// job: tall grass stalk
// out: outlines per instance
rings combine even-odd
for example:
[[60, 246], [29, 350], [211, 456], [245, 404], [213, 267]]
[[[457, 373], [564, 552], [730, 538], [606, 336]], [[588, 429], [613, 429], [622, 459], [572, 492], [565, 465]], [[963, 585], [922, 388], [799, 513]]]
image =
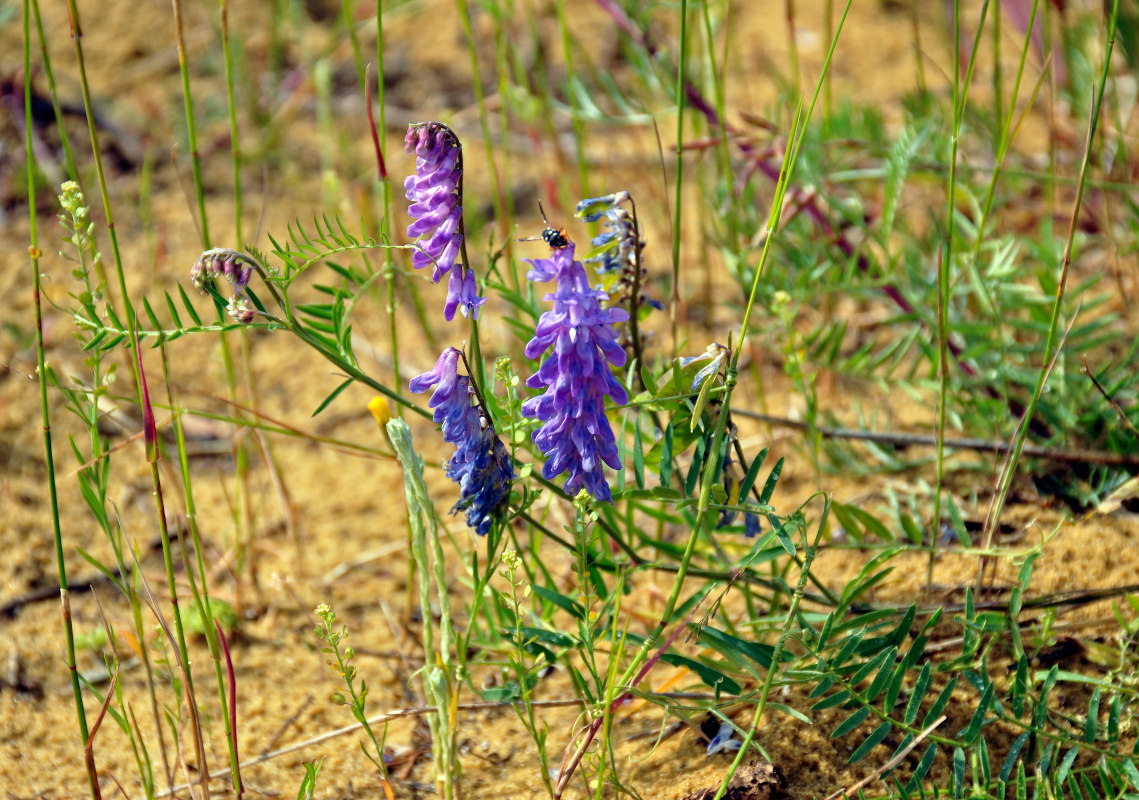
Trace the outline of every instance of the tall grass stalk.
[[722, 452], [726, 422], [732, 393], [738, 379], [738, 364], [746, 342], [760, 284], [774, 242], [780, 231], [780, 221], [784, 200], [805, 133], [805, 127], [809, 123], [818, 100], [839, 39], [853, 0], [848, 0], [825, 59], [811, 102], [804, 114], [801, 104], [797, 107], [788, 136], [789, 145], [785, 150], [768, 218], [763, 247], [756, 266], [747, 304], [741, 321], [739, 343], [733, 348], [729, 336], [730, 362], [727, 372], [721, 410], [715, 425], [697, 504], [697, 514], [678, 566], [675, 578], [659, 621], [651, 630], [619, 682], [626, 686], [645, 661], [671, 619], [692, 560], [698, 538], [708, 523], [712, 487], [719, 464], [717, 455]]
[[[387, 158], [384, 151], [386, 136], [386, 122], [383, 0], [377, 0], [376, 7], [377, 67], [377, 91], [379, 111], [379, 131], [384, 134], [378, 138], [379, 180], [383, 211], [380, 223], [380, 240], [392, 241], [392, 187], [386, 169]], [[385, 251], [385, 259], [383, 269], [387, 284], [387, 309], [393, 368], [393, 383], [397, 386], [402, 386], [399, 356], [400, 351], [397, 318], [397, 283], [399, 277], [390, 253]], [[427, 332], [427, 339], [433, 346], [433, 335], [414, 282], [407, 282], [423, 331]], [[399, 413], [398, 407], [394, 412]]]
[[[48, 490], [66, 650], [66, 660], [79, 730], [81, 746], [86, 746], [90, 737], [76, 662], [76, 649], [70, 602], [70, 596], [61, 526], [52, 441], [50, 410], [47, 393], [48, 374], [45, 359], [41, 290], [40, 260], [42, 253], [38, 246], [38, 232], [35, 196], [35, 160], [33, 151], [31, 41], [30, 25], [31, 9], [29, 0], [23, 0], [23, 32], [25, 147], [29, 232], [29, 246], [27, 251], [31, 270], [36, 339], [36, 359], [42, 426], [47, 486]], [[101, 796], [93, 760], [87, 762], [89, 788], [93, 798]]]
[[791, 68], [791, 92], [793, 97], [798, 97], [801, 93], [801, 72], [800, 59], [797, 40], [795, 0], [784, 0], [785, 21], [787, 28], [787, 42], [789, 50], [789, 60]]
[[[724, 10], [725, 18], [722, 22], [724, 33], [724, 41], [719, 68], [717, 66], [716, 43], [712, 21], [710, 4], [702, 3], [701, 8], [705, 36], [713, 100], [716, 112], [717, 163], [722, 179], [730, 181], [732, 174], [730, 146], [726, 120], [726, 84], [725, 80], [731, 37], [730, 15], [732, 6], [726, 5]], [[727, 241], [730, 248], [735, 251], [739, 246], [738, 215], [729, 213], [726, 217], [728, 225]], [[635, 325], [635, 317], [630, 322]], [[634, 333], [634, 342], [638, 341]], [[712, 297], [709, 291], [706, 296]], [[711, 273], [708, 269], [709, 280]]]
[[[219, 0], [221, 37], [226, 89], [227, 113], [229, 122], [232, 163], [234, 210], [234, 239], [241, 246], [245, 245], [243, 233], [243, 208], [244, 198], [243, 194], [242, 169], [243, 160], [240, 133], [237, 116], [235, 87], [234, 82], [234, 68], [229, 26], [229, 0]], [[204, 241], [202, 249], [208, 249], [210, 245]]]
[[[1067, 288], [1075, 237], [1086, 186], [1087, 175], [1109, 72], [1118, 24], [1119, 0], [1113, 0], [1104, 47], [1102, 67], [1091, 104], [1086, 137], [1067, 236], [1057, 278], [1057, 283], [1041, 360], [1041, 368], [1034, 389], [1020, 420], [1012, 441], [1012, 449], [1004, 462], [994, 495], [985, 518], [984, 539], [983, 548], [989, 550], [1011, 487], [1016, 467], [1028, 433], [1028, 429], [1044, 389], [1058, 345], [1060, 333], [1060, 320]], [[978, 586], [983, 576], [984, 561], [978, 575]]]
[[[135, 311], [129, 299], [122, 259], [112, 213], [102, 158], [98, 132], [92, 107], [90, 91], [86, 73], [86, 65], [82, 43], [82, 28], [75, 0], [67, 0], [71, 34], [75, 49], [80, 85], [95, 169], [108, 234], [111, 244], [123, 312], [128, 330], [134, 330]], [[113, 301], [109, 301], [109, 308], [114, 309]]]
[[[188, 146], [200, 229], [200, 235], [203, 249], [210, 249], [211, 243], [200, 157], [198, 147], [193, 98], [191, 90], [183, 26], [182, 0], [172, 0], [175, 26], [175, 38], [178, 54]], [[229, 78], [227, 70], [227, 85]]]
[[574, 134], [574, 144], [579, 183], [577, 197], [591, 197], [592, 193], [589, 187], [589, 169], [585, 154], [586, 130], [579, 103], [579, 94], [570, 33], [566, 17], [566, 0], [558, 0], [555, 4], [563, 59], [566, 72], [566, 90], [571, 111]]
[[[953, 50], [952, 122], [947, 197], [947, 214], [945, 239], [937, 254], [938, 374], [939, 378], [936, 420], [936, 477], [933, 514], [930, 526], [931, 536], [935, 538], [940, 527], [942, 496], [945, 472], [945, 435], [947, 423], [950, 382], [949, 308], [951, 279], [954, 254], [954, 238], [956, 230], [957, 168], [960, 137], [973, 71], [980, 47], [990, 0], [984, 0], [963, 82], [960, 67], [961, 30], [961, 0], [953, 0]], [[931, 551], [927, 565], [927, 592], [931, 591], [934, 553]]]
[[[63, 114], [58, 94], [58, 89], [55, 79], [39, 6], [39, 0], [32, 0], [32, 9], [35, 19], [38, 40], [40, 45], [40, 57], [48, 87], [61, 144], [64, 153], [69, 179], [81, 184], [81, 180], [79, 176], [69, 135], [63, 122]], [[101, 283], [106, 284], [106, 276], [101, 263], [97, 266], [97, 274]]]
[[[146, 459], [150, 465], [151, 479], [158, 528], [161, 540], [166, 579], [174, 626], [178, 656], [184, 672], [184, 690], [186, 694], [186, 705], [191, 718], [191, 731], [194, 737], [198, 767], [203, 778], [207, 798], [209, 771], [206, 764], [206, 750], [201, 724], [201, 718], [195, 692], [185, 631], [178, 594], [171, 540], [162, 482], [158, 463], [160, 457], [157, 431], [153, 408], [150, 402], [148, 388], [137, 333], [133, 339], [133, 351], [137, 367], [138, 384], [141, 395], [141, 408], [143, 413]], [[208, 619], [206, 624], [211, 626], [214, 620]], [[225, 708], [223, 684], [223, 708]]]
[[[512, 105], [507, 99], [512, 95], [510, 57], [510, 52], [515, 39], [508, 27], [514, 18], [514, 0], [502, 0], [505, 4], [505, 8], [497, 8], [493, 14], [494, 20], [494, 47], [496, 71], [498, 77], [497, 92], [500, 99], [498, 113], [499, 128], [503, 133], [503, 142], [507, 143], [511, 124]], [[503, 185], [508, 187], [513, 185], [511, 149], [508, 145], [502, 147], [500, 172]], [[512, 283], [515, 292], [521, 293], [521, 283], [516, 259], [508, 258]], [[504, 196], [506, 216], [513, 221], [516, 211], [513, 194], [508, 192]], [[505, 240], [503, 244], [504, 250], [509, 250], [509, 240]]]
[[678, 306], [680, 279], [681, 226], [683, 214], [683, 186], [684, 166], [683, 157], [686, 68], [688, 37], [688, 0], [681, 0], [679, 13], [680, 31], [679, 48], [676, 67], [676, 82], [674, 98], [677, 119], [676, 124], [674, 206], [673, 210], [671, 253], [672, 263], [672, 295], [673, 301], [670, 305], [671, 332], [673, 352], [678, 352], [681, 345], [678, 326]]
[[[200, 239], [203, 251], [212, 247], [205, 201], [205, 189], [202, 177], [200, 153], [198, 149], [197, 126], [186, 51], [181, 0], [172, 0], [187, 139], [190, 155], [194, 192], [198, 210]], [[239, 607], [242, 603], [242, 575], [245, 569], [248, 549], [252, 534], [251, 508], [249, 504], [248, 452], [243, 442], [238, 440], [235, 444], [233, 457], [235, 461], [234, 498], [235, 513], [234, 520], [235, 571], [238, 576], [236, 595]], [[236, 404], [238, 397], [237, 367], [229, 340], [222, 332], [219, 339], [228, 397], [231, 402]], [[229, 72], [227, 67], [227, 104], [230, 108], [231, 136], [236, 127], [233, 92]], [[235, 172], [240, 169], [240, 159], [235, 155]], [[234, 135], [231, 148], [238, 148], [238, 139]], [[241, 184], [239, 180], [235, 183], [235, 193], [240, 192]]]
[[182, 419], [184, 411], [175, 402], [167, 347], [164, 343], [160, 348], [163, 377], [175, 440], [179, 471], [182, 477], [182, 497], [186, 512], [186, 524], [190, 535], [195, 561], [191, 564], [184, 535], [178, 537], [186, 577], [201, 620], [206, 621], [202, 633], [206, 640], [211, 660], [213, 660], [229, 755], [232, 782], [236, 792], [240, 796], [241, 784], [236, 746], [236, 733], [231, 724], [231, 717], [235, 711], [225, 690], [225, 678], [222, 665], [223, 650], [219, 635], [210, 621], [217, 622], [212, 606], [203, 554], [204, 550], [199, 528], [184, 427]]

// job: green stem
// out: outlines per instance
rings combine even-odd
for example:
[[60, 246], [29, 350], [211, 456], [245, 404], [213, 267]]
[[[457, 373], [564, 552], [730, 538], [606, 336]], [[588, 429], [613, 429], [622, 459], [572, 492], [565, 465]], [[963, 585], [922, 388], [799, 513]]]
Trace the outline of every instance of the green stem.
[[88, 128], [89, 139], [91, 143], [98, 184], [115, 264], [119, 288], [128, 330], [134, 330], [135, 311], [129, 300], [120, 250], [114, 224], [100, 148], [99, 140], [86, 72], [85, 61], [82, 45], [82, 31], [78, 11], [75, 0], [67, 0], [69, 14], [71, 35], [74, 43], [79, 71], [81, 91]]
[[470, 12], [467, 0], [455, 0], [459, 12], [459, 16], [466, 40], [471, 70], [471, 81], [479, 114], [480, 128], [484, 142], [486, 163], [490, 171], [494, 197], [495, 211], [503, 239], [507, 236], [510, 226], [506, 211], [506, 201], [497, 165], [495, 148], [493, 143], [489, 126], [489, 119], [481, 79], [476, 47], [472, 29]]
[[670, 305], [670, 317], [673, 352], [678, 352], [680, 345], [677, 314], [680, 298], [680, 256], [683, 185], [683, 168], [682, 147], [684, 139], [685, 71], [688, 38], [687, 25], [687, 0], [681, 0], [680, 13], [680, 36], [675, 93], [675, 102], [677, 118], [675, 180], [671, 252], [672, 266], [672, 301]]
[[[40, 45], [40, 56], [49, 90], [58, 132], [64, 153], [69, 178], [80, 184], [80, 179], [69, 136], [63, 123], [63, 116], [46, 40], [38, 0], [32, 0], [32, 8], [35, 18], [38, 38]], [[100, 261], [94, 266], [101, 283], [105, 283], [106, 276]]]
[[566, 90], [571, 111], [574, 136], [575, 157], [577, 162], [579, 182], [578, 197], [592, 197], [588, 181], [589, 171], [585, 153], [586, 130], [579, 107], [577, 93], [575, 89], [575, 73], [569, 26], [566, 19], [566, 4], [564, 0], [560, 0], [556, 4], [556, 11], [563, 57], [566, 73]]
[[[193, 180], [198, 211], [203, 250], [211, 248], [208, 221], [206, 212], [205, 197], [196, 132], [194, 109], [184, 39], [181, 0], [172, 0], [175, 24], [176, 41], [187, 131], [187, 141], [190, 153]], [[75, 0], [68, 0], [70, 4]], [[227, 68], [227, 82], [229, 77]]]
[[[939, 383], [936, 423], [936, 480], [933, 515], [930, 526], [931, 536], [936, 537], [940, 521], [945, 465], [945, 437], [949, 391], [950, 363], [949, 342], [949, 308], [954, 238], [956, 230], [956, 199], [957, 165], [961, 129], [969, 91], [989, 5], [989, 0], [983, 3], [963, 84], [960, 69], [961, 19], [960, 0], [954, 0], [953, 15], [953, 114], [947, 196], [946, 238], [938, 256], [937, 275], [938, 363]], [[933, 552], [931, 552], [927, 567], [927, 592], [931, 590], [932, 584]]]
[[[54, 462], [47, 388], [48, 374], [45, 361], [39, 261], [42, 255], [38, 247], [38, 234], [35, 195], [33, 137], [31, 100], [32, 96], [30, 42], [30, 26], [31, 12], [29, 0], [25, 0], [23, 13], [24, 101], [29, 231], [28, 255], [32, 272], [33, 299], [35, 311], [37, 372], [47, 478], [66, 647], [66, 658], [82, 746], [87, 747], [89, 735], [79, 677], [76, 666], [75, 641], [70, 605], [70, 594], [64, 554]], [[88, 780], [92, 796], [97, 799], [100, 794], [97, 774], [93, 762], [89, 762]]]
[[[196, 562], [195, 567], [201, 583], [200, 587], [188, 562], [185, 570], [194, 600], [205, 623], [204, 632], [211, 659], [214, 663], [221, 713], [225, 726], [227, 746], [229, 750], [231, 775], [235, 792], [240, 796], [241, 781], [239, 774], [239, 765], [231, 727], [225, 678], [221, 662], [220, 643], [215, 629], [203, 555], [204, 550], [196, 517], [196, 505], [192, 488], [191, 473], [182, 418], [183, 410], [175, 404], [167, 349], [164, 344], [160, 349], [162, 358], [163, 377], [173, 426], [185, 505], [187, 526], [191, 535]], [[184, 561], [188, 561], [184, 537], [179, 537]]]

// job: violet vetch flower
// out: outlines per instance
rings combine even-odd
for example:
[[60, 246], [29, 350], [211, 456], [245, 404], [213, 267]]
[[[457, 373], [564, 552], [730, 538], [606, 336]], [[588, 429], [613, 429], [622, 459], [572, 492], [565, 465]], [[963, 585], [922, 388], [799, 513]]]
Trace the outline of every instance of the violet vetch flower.
[[435, 409], [433, 419], [441, 425], [444, 440], [456, 446], [455, 452], [445, 466], [445, 474], [460, 485], [460, 498], [451, 512], [465, 511], [467, 525], [479, 535], [485, 535], [508, 496], [513, 475], [513, 462], [478, 403], [469, 376], [457, 374], [461, 352], [449, 346], [442, 353], [432, 370], [411, 380], [409, 389], [417, 394], [435, 386], [428, 404]]
[[601, 290], [591, 289], [582, 262], [574, 260], [574, 245], [571, 241], [566, 247], [553, 250], [551, 258], [530, 260], [529, 280], [538, 281], [556, 280], [556, 290], [543, 298], [553, 302], [553, 308], [542, 315], [524, 352], [527, 358], [535, 359], [552, 346], [553, 350], [526, 384], [532, 388], [546, 387], [545, 393], [523, 402], [522, 413], [545, 423], [532, 434], [533, 441], [548, 456], [542, 472], [548, 480], [568, 471], [565, 490], [572, 498], [584, 487], [598, 501], [612, 502], [611, 492], [603, 474], [602, 462], [617, 470], [620, 466], [614, 435], [605, 414], [604, 399], [608, 395], [616, 405], [627, 403], [627, 393], [611, 372], [610, 366], [621, 367], [626, 361], [626, 353], [617, 342], [613, 324], [629, 319], [625, 310], [600, 306], [609, 296]]
[[462, 159], [461, 144], [449, 127], [436, 122], [410, 124], [405, 139], [405, 149], [416, 154], [416, 174], [405, 179], [405, 196], [411, 203], [407, 212], [414, 220], [407, 230], [407, 236], [418, 239], [428, 234], [428, 239], [416, 241], [412, 261], [413, 268], [434, 267], [432, 281], [438, 283], [445, 274], [450, 273], [444, 315], [447, 320], [453, 319], [455, 310], [460, 308], [464, 316], [477, 316], [477, 310], [486, 300], [479, 297], [473, 274], [468, 265], [456, 263], [463, 242], [461, 197]]

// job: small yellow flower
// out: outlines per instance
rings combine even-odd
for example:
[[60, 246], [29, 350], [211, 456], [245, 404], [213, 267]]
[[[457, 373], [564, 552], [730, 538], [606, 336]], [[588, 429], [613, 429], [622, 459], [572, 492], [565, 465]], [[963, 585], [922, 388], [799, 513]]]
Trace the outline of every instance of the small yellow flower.
[[368, 409], [375, 418], [378, 424], [382, 427], [393, 417], [388, 404], [384, 397], [377, 395], [368, 404]]

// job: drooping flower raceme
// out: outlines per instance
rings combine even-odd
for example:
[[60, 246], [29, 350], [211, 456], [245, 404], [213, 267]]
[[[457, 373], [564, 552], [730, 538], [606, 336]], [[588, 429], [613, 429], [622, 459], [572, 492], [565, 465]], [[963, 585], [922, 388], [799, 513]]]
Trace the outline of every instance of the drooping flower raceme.
[[547, 480], [569, 471], [564, 490], [573, 497], [584, 487], [596, 500], [611, 502], [612, 496], [603, 472], [602, 462], [617, 470], [620, 465], [615, 439], [605, 412], [604, 400], [607, 395], [615, 404], [627, 403], [627, 393], [613, 375], [610, 366], [623, 367], [627, 354], [617, 343], [613, 324], [629, 318], [623, 309], [600, 307], [608, 297], [604, 291], [590, 288], [583, 263], [574, 260], [574, 243], [565, 247], [555, 249], [549, 259], [532, 259], [528, 279], [543, 282], [556, 279], [556, 290], [544, 297], [554, 305], [539, 318], [534, 337], [526, 344], [525, 356], [534, 360], [552, 346], [553, 350], [526, 384], [533, 388], [546, 387], [544, 394], [526, 400], [521, 407], [524, 415], [541, 420], [544, 424], [532, 434], [533, 441], [548, 457], [542, 471]]
[[438, 283], [442, 276], [449, 273], [447, 298], [444, 307], [444, 317], [451, 321], [457, 308], [466, 316], [477, 316], [477, 310], [486, 300], [479, 297], [474, 276], [468, 265], [456, 263], [463, 242], [461, 197], [462, 157], [461, 144], [451, 129], [437, 122], [410, 124], [405, 139], [405, 150], [416, 153], [416, 173], [404, 180], [406, 198], [410, 201], [409, 214], [414, 220], [407, 230], [407, 236], [418, 239], [429, 234], [428, 238], [416, 242], [411, 263], [415, 269], [434, 266], [433, 282]]
[[513, 475], [513, 464], [509, 454], [480, 408], [468, 376], [457, 374], [461, 352], [449, 346], [442, 353], [432, 370], [416, 377], [409, 382], [411, 391], [419, 393], [435, 386], [428, 405], [435, 409], [433, 419], [440, 424], [444, 440], [456, 446], [455, 452], [444, 468], [446, 474], [460, 486], [460, 498], [451, 512], [465, 511], [467, 525], [480, 535], [485, 535], [508, 496]]

